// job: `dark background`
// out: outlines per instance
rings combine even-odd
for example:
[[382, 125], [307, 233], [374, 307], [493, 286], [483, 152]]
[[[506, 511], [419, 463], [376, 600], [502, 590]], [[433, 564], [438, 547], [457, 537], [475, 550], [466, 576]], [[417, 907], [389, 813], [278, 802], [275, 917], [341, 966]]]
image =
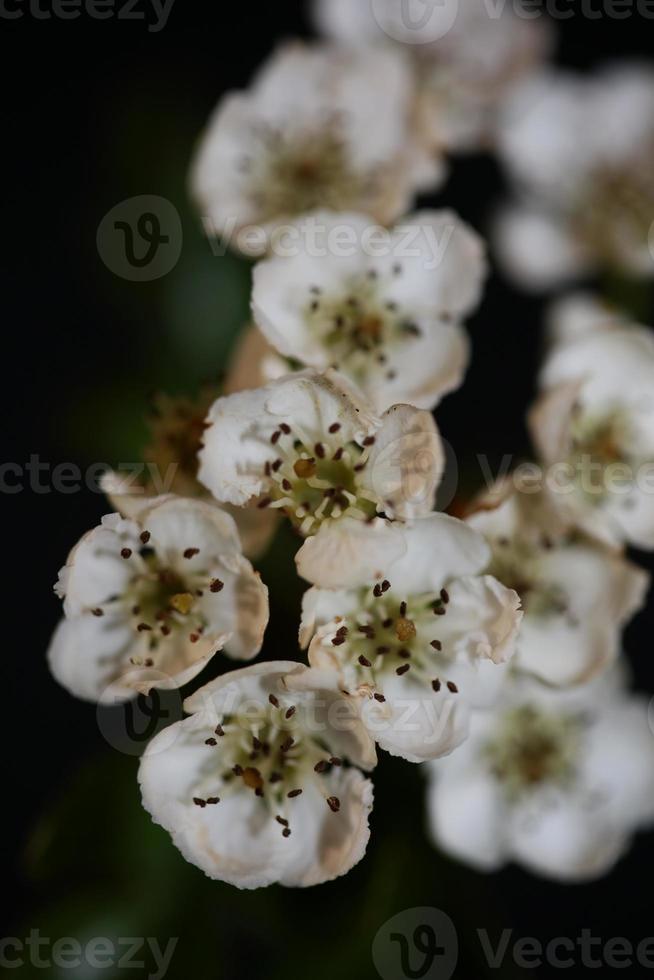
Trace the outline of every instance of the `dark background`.
[[[213, 258], [187, 200], [184, 178], [194, 141], [221, 92], [244, 85], [279, 38], [308, 32], [303, 3], [198, 4], [177, 0], [165, 30], [150, 34], [144, 21], [35, 19], [0, 20], [4, 183], [3, 272], [4, 459], [25, 466], [33, 453], [49, 466], [138, 460], [145, 433], [143, 417], [153, 389], [192, 390], [199, 381], [221, 371], [235, 332], [247, 319], [248, 268], [234, 258]], [[623, 935], [636, 943], [654, 933], [648, 899], [654, 836], [642, 836], [612, 874], [593, 886], [562, 888], [511, 868], [491, 878], [480, 877], [435, 853], [424, 836], [423, 783], [418, 769], [384, 757], [377, 775], [372, 839], [366, 859], [342, 881], [304, 892], [279, 889], [247, 894], [208, 880], [186, 863], [139, 807], [135, 759], [109, 745], [96, 720], [96, 708], [74, 700], [50, 678], [43, 655], [60, 610], [51, 587], [71, 545], [108, 509], [97, 492], [48, 492], [48, 473], [41, 484], [3, 495], [3, 619], [11, 625], [2, 645], [3, 797], [1, 839], [9, 866], [2, 879], [9, 908], [0, 934], [25, 937], [32, 927], [49, 936], [180, 936], [170, 978], [375, 977], [370, 952], [373, 936], [388, 917], [413, 906], [438, 906], [454, 919], [462, 946], [457, 978], [488, 976], [473, 930], [514, 928], [517, 936], [579, 936], [583, 927], [606, 939]], [[522, 419], [532, 394], [540, 352], [542, 303], [494, 277], [473, 323], [474, 359], [465, 386], [438, 410], [439, 425], [457, 451], [464, 475], [472, 482], [477, 451], [495, 459], [529, 452]], [[173, 273], [153, 283], [130, 283], [111, 274], [98, 257], [95, 233], [104, 214], [118, 202], [139, 194], [160, 194], [173, 202], [183, 219], [185, 249]], [[579, 15], [560, 23], [559, 62], [586, 68], [607, 58], [647, 54], [652, 48], [653, 21], [586, 19]], [[293, 580], [290, 544], [283, 534], [260, 567], [265, 579], [274, 567], [272, 625], [263, 655], [267, 659], [296, 657], [295, 630], [301, 586]], [[476, 157], [454, 162], [452, 178], [434, 203], [451, 205], [481, 230], [501, 194], [502, 180], [491, 158]], [[640, 688], [654, 691], [650, 654], [654, 605], [629, 628], [626, 642]], [[518, 971], [505, 964], [501, 977], [546, 976], [546, 971]]]

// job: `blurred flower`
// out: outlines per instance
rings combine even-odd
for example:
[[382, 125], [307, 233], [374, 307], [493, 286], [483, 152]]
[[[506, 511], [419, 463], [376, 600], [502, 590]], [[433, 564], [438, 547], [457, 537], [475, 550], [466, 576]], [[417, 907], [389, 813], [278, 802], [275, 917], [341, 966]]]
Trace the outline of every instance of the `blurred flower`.
[[612, 328], [593, 331], [577, 340], [553, 347], [545, 364], [541, 379], [542, 393], [531, 412], [530, 423], [535, 444], [555, 484], [553, 495], [560, 510], [574, 526], [612, 545], [630, 544], [648, 548], [654, 547], [654, 338], [648, 328], [631, 325], [617, 325]]
[[139, 774], [144, 806], [169, 833], [185, 858], [210, 876], [244, 888], [256, 888], [276, 882], [293, 887], [320, 884], [348, 872], [364, 855], [369, 836], [368, 817], [372, 807], [372, 785], [357, 769], [343, 765], [346, 760], [367, 770], [376, 764], [375, 749], [351, 706], [333, 685], [333, 678], [290, 661], [260, 664], [224, 675], [196, 692], [183, 706], [192, 716], [167, 728], [152, 740], [142, 759]]
[[620, 555], [558, 526], [553, 502], [544, 495], [521, 493], [507, 481], [494, 487], [477, 502], [477, 509], [466, 522], [485, 536], [492, 550], [492, 560], [486, 571], [519, 594], [524, 611], [513, 666], [553, 686], [563, 686], [585, 682], [612, 663], [620, 648], [621, 630], [631, 617], [642, 607], [649, 584], [649, 576]]
[[[436, 184], [440, 166], [414, 143], [410, 127], [414, 95], [412, 75], [407, 62], [400, 51], [379, 50], [351, 53], [326, 45], [307, 46], [297, 42], [283, 46], [269, 59], [247, 92], [228, 94], [219, 104], [203, 138], [192, 171], [192, 186], [208, 230], [249, 254], [265, 254], [273, 230], [296, 216], [321, 206], [331, 210], [353, 210], [366, 212], [385, 225], [407, 210], [416, 191]], [[254, 226], [264, 234], [238, 235]]]
[[[456, 518], [434, 514], [407, 524], [366, 526], [360, 529], [350, 571], [351, 588], [331, 591], [312, 587], [304, 596], [301, 643], [309, 646], [310, 664], [338, 672], [340, 689], [361, 701], [363, 722], [381, 747], [414, 763], [448, 754], [466, 738], [470, 704], [490, 703], [504, 676], [499, 666], [512, 656], [520, 618], [518, 595], [492, 578], [480, 574], [488, 563], [489, 551], [482, 537]], [[370, 575], [370, 560], [376, 562], [377, 574]], [[358, 571], [357, 588], [352, 584]]]
[[627, 849], [633, 832], [654, 822], [654, 742], [648, 726], [646, 701], [630, 695], [612, 677], [569, 692], [553, 692], [526, 680], [506, 686], [502, 708], [474, 713], [468, 742], [449, 758], [430, 764], [429, 820], [435, 843], [448, 853], [481, 871], [495, 871], [512, 860], [538, 874], [565, 882], [587, 881], [606, 874]]
[[[460, 385], [469, 357], [469, 345], [460, 321], [479, 303], [485, 271], [484, 247], [479, 237], [450, 211], [423, 211], [409, 217], [373, 249], [362, 244], [371, 222], [362, 215], [315, 213], [298, 224], [316, 224], [324, 236], [343, 228], [352, 232], [358, 243], [348, 255], [313, 251], [305, 244], [292, 257], [271, 256], [255, 267], [252, 305], [255, 320], [269, 343], [285, 358], [271, 367], [276, 375], [296, 365], [318, 369], [337, 368], [367, 396], [376, 410], [382, 411], [399, 402], [408, 402], [420, 408], [431, 409], [446, 394]], [[270, 355], [264, 355], [264, 363], [270, 368]]]
[[315, 15], [318, 26], [327, 36], [347, 45], [362, 46], [394, 42], [411, 56], [417, 81], [418, 99], [417, 121], [422, 140], [436, 150], [469, 151], [494, 143], [497, 109], [512, 88], [544, 61], [552, 46], [552, 25], [542, 16], [527, 18], [513, 5], [496, 5], [493, 9], [478, 0], [443, 0], [435, 4], [418, 3], [414, 12], [404, 0], [379, 0], [357, 3], [346, 0], [316, 0]]
[[654, 211], [654, 179], [651, 162], [654, 145], [654, 71], [649, 65], [617, 64], [589, 79], [562, 71], [545, 73], [519, 88], [507, 105], [500, 134], [501, 155], [522, 197], [502, 213], [497, 226], [497, 246], [508, 270], [526, 287], [548, 288], [604, 267], [634, 276], [651, 276], [654, 269], [649, 239]]
[[223, 648], [234, 659], [250, 659], [259, 651], [268, 619], [268, 591], [242, 554], [236, 526], [231, 518], [214, 505], [169, 496], [151, 500], [134, 521], [123, 519], [117, 514], [107, 515], [99, 526], [85, 535], [72, 551], [54, 589], [63, 600], [65, 617], [55, 632], [48, 654], [51, 670], [58, 681], [75, 695], [89, 700], [124, 699], [157, 687], [180, 687], [197, 675], [216, 652]]
[[[140, 473], [108, 472], [103, 475], [101, 486], [113, 507], [124, 517], [137, 519], [140, 513], [151, 506], [154, 498], [167, 494], [200, 499], [208, 503], [216, 503], [197, 478], [198, 466], [198, 454], [202, 446], [207, 412], [219, 393], [219, 387], [205, 384], [195, 398], [184, 396], [173, 397], [162, 393], [155, 395], [148, 420], [151, 432], [151, 441], [143, 452], [144, 465]], [[231, 515], [236, 523], [244, 554], [253, 559], [264, 553], [277, 526], [274, 513], [253, 508], [239, 508], [224, 505], [223, 509]]]
[[579, 340], [601, 330], [611, 329], [616, 326], [624, 326], [628, 321], [627, 314], [605, 301], [599, 296], [589, 292], [576, 291], [565, 295], [549, 303], [546, 316], [546, 334], [549, 345], [560, 346], [568, 342]]
[[297, 556], [299, 572], [311, 581], [326, 568], [339, 584], [349, 572], [349, 554], [356, 536], [349, 534], [330, 536], [331, 529], [348, 516], [365, 523], [380, 515], [403, 519], [431, 511], [443, 467], [443, 450], [433, 416], [407, 405], [394, 405], [380, 419], [336, 371], [322, 375], [308, 371], [274, 381], [262, 388], [218, 399], [209, 414], [200, 461], [199, 478], [218, 500], [241, 506], [255, 499], [261, 509], [283, 510], [303, 537], [317, 536], [311, 549], [304, 545]]

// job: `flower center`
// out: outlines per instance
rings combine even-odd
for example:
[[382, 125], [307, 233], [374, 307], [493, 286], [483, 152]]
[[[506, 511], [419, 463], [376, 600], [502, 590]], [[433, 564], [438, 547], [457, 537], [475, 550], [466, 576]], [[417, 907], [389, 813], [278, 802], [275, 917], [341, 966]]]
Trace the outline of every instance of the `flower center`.
[[164, 652], [174, 640], [184, 635], [192, 643], [197, 643], [207, 628], [207, 619], [199, 601], [206, 593], [219, 594], [225, 585], [220, 579], [211, 576], [204, 570], [181, 571], [179, 566], [200, 554], [198, 548], [187, 548], [171, 563], [169, 557], [163, 560], [149, 544], [150, 534], [145, 530], [141, 536], [142, 546], [137, 552], [127, 547], [122, 549], [121, 558], [130, 564], [131, 578], [122, 595], [112, 597], [101, 606], [93, 610], [94, 615], [101, 616], [111, 612], [119, 604], [127, 610], [130, 625], [141, 641], [143, 655], [129, 657], [133, 666], [154, 667], [156, 655]]
[[571, 451], [567, 462], [572, 466], [579, 490], [592, 502], [601, 504], [609, 492], [609, 485], [605, 478], [607, 469], [616, 464], [624, 464], [630, 460], [625, 448], [628, 436], [627, 422], [623, 413], [618, 409], [599, 416], [593, 416], [578, 410], [573, 414], [571, 429]]
[[515, 796], [543, 783], [549, 782], [568, 783], [574, 775], [582, 724], [582, 719], [569, 715], [559, 715], [547, 712], [530, 705], [524, 705], [506, 712], [496, 736], [486, 744], [485, 753], [495, 776], [502, 783], [508, 795]]
[[144, 452], [144, 459], [148, 466], [148, 473], [151, 483], [150, 489], [156, 494], [161, 492], [161, 486], [172, 489], [184, 496], [203, 496], [206, 492], [197, 480], [198, 456], [206, 427], [206, 418], [211, 406], [219, 394], [219, 388], [207, 384], [194, 399], [183, 397], [172, 397], [162, 394], [155, 396], [149, 421], [151, 440]]
[[489, 541], [492, 549], [492, 558], [487, 573], [518, 594], [525, 612], [530, 615], [564, 614], [568, 609], [568, 599], [565, 591], [555, 583], [543, 580], [539, 572], [538, 563], [542, 550], [549, 550], [553, 545], [547, 537], [543, 537], [539, 546], [520, 538], [499, 537]]
[[241, 159], [240, 169], [247, 179], [248, 192], [261, 221], [273, 220], [281, 215], [295, 216], [320, 208], [337, 211], [354, 209], [370, 183], [353, 170], [346, 145], [340, 134], [337, 120], [328, 121], [325, 125], [299, 134], [291, 135], [267, 126], [258, 126], [255, 135], [259, 144], [250, 155]]
[[324, 296], [320, 287], [311, 286], [305, 308], [305, 318], [309, 329], [329, 351], [333, 367], [342, 369], [358, 380], [363, 380], [375, 369], [388, 380], [393, 380], [397, 375], [392, 363], [392, 350], [394, 345], [411, 341], [421, 336], [421, 330], [407, 311], [402, 309], [393, 297], [393, 284], [403, 271], [401, 263], [395, 263], [388, 279], [372, 269], [364, 276], [353, 279], [347, 288], [338, 295]]
[[446, 679], [449, 657], [439, 636], [442, 632], [439, 628], [448, 611], [450, 596], [444, 588], [440, 593], [419, 594], [400, 602], [391, 595], [391, 584], [385, 580], [375, 585], [374, 590], [362, 593], [360, 610], [355, 614], [338, 620], [338, 628], [330, 640], [334, 657], [338, 662], [351, 692], [368, 690], [375, 699], [383, 702], [384, 680], [394, 673], [400, 677], [411, 672], [411, 677], [439, 692], [444, 686], [453, 694], [459, 693], [456, 684]]
[[654, 180], [648, 154], [640, 161], [632, 161], [631, 166], [619, 170], [607, 167], [597, 171], [591, 183], [588, 196], [579, 210], [580, 237], [595, 253], [599, 252], [607, 262], [620, 264], [626, 247], [646, 247], [654, 204]]
[[353, 441], [342, 441], [340, 423], [334, 423], [316, 442], [303, 432], [298, 422], [293, 429], [283, 422], [272, 434], [271, 440], [279, 456], [272, 462], [266, 462], [264, 470], [269, 489], [268, 495], [260, 501], [259, 508], [272, 507], [283, 509], [303, 536], [316, 533], [323, 522], [347, 515], [367, 520], [374, 518], [377, 513], [376, 501], [367, 488], [361, 486], [360, 475], [366, 467], [374, 437], [369, 437], [360, 445]]
[[327, 791], [324, 777], [343, 764], [341, 759], [331, 753], [326, 742], [320, 735], [311, 733], [302, 716], [302, 712], [289, 697], [270, 694], [267, 705], [250, 705], [257, 710], [223, 715], [217, 725], [199, 736], [207, 747], [219, 755], [209, 754], [199, 780], [194, 789], [193, 803], [200, 807], [217, 804], [234, 792], [251, 792], [279, 825], [283, 837], [291, 836], [293, 802], [309, 785], [316, 786], [333, 813], [340, 809], [340, 800]]

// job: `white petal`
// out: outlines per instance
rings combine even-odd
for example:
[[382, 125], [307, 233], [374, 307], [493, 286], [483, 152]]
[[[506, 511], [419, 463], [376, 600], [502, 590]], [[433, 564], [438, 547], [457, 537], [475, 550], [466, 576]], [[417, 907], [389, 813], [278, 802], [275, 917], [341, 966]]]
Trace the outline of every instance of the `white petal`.
[[332, 589], [325, 589], [314, 587], [307, 590], [303, 595], [301, 622], [299, 637], [300, 646], [305, 650], [317, 628], [324, 625], [338, 616], [344, 616], [357, 610], [359, 605], [359, 598], [356, 590]]
[[385, 413], [361, 481], [386, 506], [389, 516], [405, 520], [428, 513], [434, 509], [436, 493], [444, 469], [445, 459], [439, 432], [432, 416], [427, 412], [416, 409], [408, 405], [395, 405]]
[[416, 317], [416, 323], [421, 331], [420, 337], [411, 337], [405, 344], [396, 346], [390, 356], [394, 373], [389, 377], [386, 369], [373, 371], [364, 381], [359, 381], [363, 391], [377, 410], [382, 412], [399, 403], [408, 403], [420, 409], [433, 410], [444, 396], [458, 389], [463, 381], [470, 358], [470, 344], [464, 328], [458, 324], [444, 324], [439, 320]]
[[485, 247], [482, 239], [451, 210], [424, 210], [413, 213], [399, 223], [393, 235], [393, 247], [390, 255], [379, 262], [380, 268], [388, 274], [395, 263], [400, 262], [402, 271], [393, 284], [393, 294], [399, 304], [422, 315], [432, 311], [440, 315], [459, 318], [469, 314], [479, 303], [487, 270]]
[[609, 329], [624, 320], [625, 314], [603, 301], [595, 294], [584, 292], [572, 292], [550, 303], [547, 313], [547, 332], [549, 344], [554, 347], [570, 342], [575, 342], [600, 330]]
[[132, 631], [126, 622], [107, 617], [101, 619], [90, 616], [82, 616], [72, 619], [62, 619], [54, 632], [47, 653], [50, 670], [57, 681], [74, 696], [87, 701], [97, 702], [104, 698], [108, 701], [129, 699], [137, 694], [134, 689], [116, 682], [128, 651], [133, 641]]
[[506, 827], [506, 814], [500, 789], [495, 780], [489, 777], [482, 767], [458, 767], [451, 772], [445, 768], [443, 778], [437, 777], [444, 763], [437, 762], [429, 769], [434, 775], [427, 796], [429, 827], [435, 844], [452, 856], [482, 871], [489, 872], [498, 870], [507, 860], [508, 843]]
[[518, 645], [519, 653], [517, 662], [520, 667], [534, 673], [549, 684], [563, 686], [584, 682], [606, 667], [618, 655], [621, 629], [642, 605], [649, 585], [649, 576], [614, 553], [583, 545], [577, 545], [545, 552], [538, 564], [539, 582], [561, 589], [568, 601], [568, 610], [564, 613], [526, 614], [522, 623]]
[[270, 436], [276, 425], [276, 420], [268, 420], [266, 416], [266, 403], [269, 390], [265, 387], [231, 395], [217, 400], [210, 411], [207, 421], [209, 426], [204, 435], [204, 448], [200, 451], [198, 478], [218, 500], [241, 506], [263, 493], [267, 483], [264, 474], [265, 463], [274, 459], [273, 448], [270, 443]]
[[344, 696], [340, 688], [339, 679], [334, 671], [296, 665], [294, 670], [285, 676], [284, 682], [288, 691], [305, 697], [313, 706], [312, 722], [316, 723], [318, 735], [322, 728], [328, 731], [329, 743], [337, 753], [350, 760], [354, 765], [367, 770], [373, 769], [377, 762], [377, 757], [374, 742], [363, 724], [357, 699]]
[[559, 284], [572, 281], [585, 275], [590, 267], [590, 261], [578, 243], [573, 240], [563, 220], [532, 207], [507, 206], [497, 217], [494, 230], [495, 245], [499, 259], [508, 274], [516, 279], [523, 288], [534, 290], [547, 290]]
[[647, 713], [651, 710], [644, 698], [614, 696], [590, 730], [584, 767], [585, 777], [596, 792], [616, 823], [632, 828], [651, 825], [654, 820], [654, 741]]
[[461, 521], [442, 513], [434, 513], [397, 526], [398, 531], [405, 540], [405, 549], [403, 554], [384, 567], [384, 577], [388, 578], [393, 586], [409, 595], [430, 592], [439, 592], [451, 579], [481, 573], [489, 563], [490, 551], [482, 535]]
[[198, 549], [199, 555], [186, 560], [185, 568], [203, 567], [215, 557], [240, 554], [240, 541], [235, 521], [230, 515], [213, 504], [197, 500], [174, 497], [155, 499], [151, 507], [140, 514], [139, 522], [143, 528], [150, 532], [153, 544], [164, 553], [170, 554], [172, 560], [189, 548]]
[[371, 523], [350, 518], [346, 518], [322, 526], [316, 535], [306, 540], [296, 555], [296, 564], [299, 576], [324, 589], [354, 588], [368, 582], [383, 579], [386, 575], [386, 570], [405, 552], [406, 544], [399, 526], [378, 519]]
[[132, 573], [129, 563], [121, 557], [121, 551], [126, 548], [136, 552], [141, 545], [139, 539], [140, 527], [133, 522], [121, 519], [119, 514], [105, 516], [100, 526], [87, 533], [73, 549], [68, 557], [66, 566], [61, 570], [56, 592], [64, 599], [64, 608], [66, 615], [73, 616], [102, 605], [113, 596], [122, 594]]
[[512, 813], [508, 828], [513, 858], [536, 873], [564, 882], [580, 882], [592, 880], [606, 873], [621, 856], [627, 845], [627, 835], [623, 829], [610, 821], [602, 811], [573, 793], [549, 794], [545, 791], [530, 800], [528, 805]]
[[506, 588], [491, 576], [465, 576], [450, 582], [447, 590], [450, 598], [446, 614], [440, 617], [440, 637], [445, 648], [459, 660], [470, 662], [480, 659], [489, 659], [495, 664], [505, 663], [513, 656], [522, 616], [519, 596], [512, 590]]
[[422, 683], [414, 681], [410, 673], [400, 677], [393, 674], [385, 678], [379, 688], [386, 700], [382, 703], [367, 697], [363, 697], [362, 716], [370, 734], [385, 751], [413, 763], [420, 763], [445, 756], [457, 749], [468, 735], [469, 709], [464, 697], [450, 693], [444, 685], [438, 694]]

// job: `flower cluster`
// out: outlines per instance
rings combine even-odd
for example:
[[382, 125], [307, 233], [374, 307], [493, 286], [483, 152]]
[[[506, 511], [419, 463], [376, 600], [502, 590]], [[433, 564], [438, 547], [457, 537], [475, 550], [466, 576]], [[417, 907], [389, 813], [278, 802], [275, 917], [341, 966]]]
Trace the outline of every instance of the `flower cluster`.
[[[432, 411], [463, 383], [471, 352], [465, 322], [480, 304], [488, 263], [484, 241], [450, 209], [411, 211], [418, 193], [436, 189], [444, 177], [444, 151], [497, 146], [524, 199], [498, 220], [499, 248], [516, 274], [540, 286], [599, 265], [648, 273], [646, 216], [654, 206], [648, 151], [654, 144], [651, 77], [621, 68], [590, 82], [537, 74], [551, 39], [545, 22], [522, 18], [508, 5], [494, 18], [474, 0], [438, 4], [427, 21], [406, 21], [406, 3], [316, 2], [315, 17], [325, 41], [287, 44], [273, 54], [247, 91], [223, 97], [197, 149], [190, 182], [207, 230], [254, 259], [250, 325], [244, 331], [223, 386], [203, 389], [197, 400], [160, 398], [155, 402], [148, 482], [136, 486], [123, 473], [106, 473], [103, 486], [113, 510], [73, 548], [55, 587], [65, 612], [48, 651], [53, 676], [76, 696], [101, 703], [133, 698], [157, 688], [187, 688], [206, 668], [214, 678], [184, 693], [184, 718], [158, 733], [141, 757], [139, 780], [144, 806], [185, 857], [211, 877], [242, 887], [319, 884], [349, 871], [366, 851], [378, 750], [424, 766], [432, 836], [439, 846], [481, 870], [493, 870], [512, 859], [539, 873], [571, 882], [604, 873], [621, 856], [634, 830], [654, 821], [654, 746], [641, 699], [629, 694], [621, 657], [623, 629], [644, 603], [650, 579], [625, 553], [627, 545], [654, 549], [654, 341], [650, 331], [587, 293], [569, 296], [550, 311], [547, 353], [529, 422], [543, 480], [502, 478], [451, 516], [436, 509], [447, 457]], [[299, 647], [270, 660], [263, 642], [269, 616], [269, 591], [253, 567], [281, 521], [296, 533], [296, 574], [308, 583], [298, 615]], [[250, 662], [264, 649], [264, 660], [218, 674], [215, 654]]]

